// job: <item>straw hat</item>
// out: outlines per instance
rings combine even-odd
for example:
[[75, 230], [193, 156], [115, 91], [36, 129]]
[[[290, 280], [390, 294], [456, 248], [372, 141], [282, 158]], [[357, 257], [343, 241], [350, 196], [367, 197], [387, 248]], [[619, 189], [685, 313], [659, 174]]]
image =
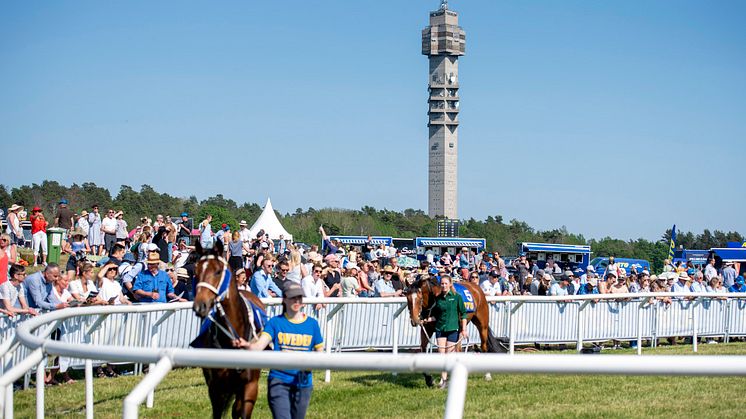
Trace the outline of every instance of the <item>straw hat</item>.
[[13, 204], [12, 206], [8, 208], [8, 211], [10, 212], [19, 211], [17, 210], [22, 210], [24, 207], [20, 205], [16, 204]]
[[73, 229], [70, 234], [72, 237], [79, 236], [85, 237], [87, 236], [87, 232], [83, 231], [80, 227]]
[[148, 265], [155, 264], [159, 264], [161, 263], [160, 256], [158, 252], [149, 252], [147, 258], [147, 263]]
[[80, 212], [80, 216], [82, 217], [86, 217], [89, 214], [87, 210], [83, 210]]

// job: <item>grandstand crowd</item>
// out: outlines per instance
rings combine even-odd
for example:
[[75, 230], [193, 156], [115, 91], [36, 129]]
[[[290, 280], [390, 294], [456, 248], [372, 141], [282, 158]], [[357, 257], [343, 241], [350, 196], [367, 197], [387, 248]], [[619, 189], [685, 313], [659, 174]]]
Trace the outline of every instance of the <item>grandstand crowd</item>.
[[[449, 275], [457, 281], [471, 281], [479, 284], [487, 295], [543, 295], [554, 296], [651, 292], [702, 292], [711, 293], [746, 292], [743, 277], [738, 275], [732, 264], [726, 264], [718, 271], [712, 259], [703, 269], [684, 265], [674, 266], [667, 259], [662, 273], [656, 275], [647, 271], [625, 270], [611, 259], [603, 275], [598, 275], [590, 265], [585, 271], [566, 270], [550, 258], [542, 266], [522, 255], [507, 264], [497, 252], [476, 252], [464, 248], [453, 254], [434, 255], [430, 253], [423, 260], [417, 261], [392, 246], [374, 244], [371, 237], [363, 245], [346, 246], [329, 238], [321, 227], [323, 246], [299, 246], [281, 237], [274, 240], [262, 230], [253, 236], [243, 220], [235, 230], [225, 224], [214, 226], [209, 214], [195, 229], [189, 214], [183, 213], [178, 217], [158, 215], [153, 219], [142, 216], [140, 224], [130, 231], [120, 212], [113, 209], [101, 214], [97, 205], [76, 215], [69, 209], [63, 199], [50, 223], [39, 207], [33, 208], [30, 215], [34, 264], [44, 264], [43, 269], [27, 276], [18, 248], [23, 242], [18, 220], [24, 208], [16, 204], [9, 209], [7, 230], [0, 238], [0, 313], [10, 316], [22, 313], [35, 314], [40, 310], [54, 310], [72, 306], [187, 301], [193, 298], [195, 290], [196, 245], [207, 249], [219, 245], [240, 289], [250, 290], [260, 297], [281, 297], [285, 280], [301, 284], [305, 297], [400, 297], [408, 285], [421, 278]], [[61, 251], [68, 256], [65, 266], [45, 262], [47, 228], [53, 226], [64, 229]]]

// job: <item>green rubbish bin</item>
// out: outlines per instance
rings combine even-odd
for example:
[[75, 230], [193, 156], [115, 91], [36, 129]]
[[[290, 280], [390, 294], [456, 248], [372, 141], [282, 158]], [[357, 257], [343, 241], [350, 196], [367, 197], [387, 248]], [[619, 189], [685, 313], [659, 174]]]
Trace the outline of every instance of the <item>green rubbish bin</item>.
[[62, 243], [62, 238], [65, 230], [60, 228], [47, 228], [47, 242], [48, 246], [47, 263], [59, 263], [60, 259]]

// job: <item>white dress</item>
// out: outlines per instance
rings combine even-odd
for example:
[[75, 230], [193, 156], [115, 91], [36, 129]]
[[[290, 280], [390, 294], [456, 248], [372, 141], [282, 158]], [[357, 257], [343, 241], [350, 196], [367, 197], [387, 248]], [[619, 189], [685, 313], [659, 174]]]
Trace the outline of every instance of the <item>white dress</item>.
[[88, 236], [89, 245], [94, 246], [100, 246], [104, 244], [103, 234], [101, 231], [101, 218], [100, 214], [90, 213], [88, 219], [90, 225], [89, 229]]

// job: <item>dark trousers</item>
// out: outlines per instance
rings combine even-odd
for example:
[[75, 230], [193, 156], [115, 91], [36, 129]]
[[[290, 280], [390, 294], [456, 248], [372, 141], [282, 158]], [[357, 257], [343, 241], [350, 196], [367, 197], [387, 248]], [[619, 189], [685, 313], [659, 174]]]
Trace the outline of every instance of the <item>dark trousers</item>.
[[112, 246], [116, 243], [116, 234], [112, 234], [106, 233], [104, 235], [104, 243], [105, 249], [107, 254], [109, 254]]
[[268, 400], [270, 409], [274, 419], [295, 419], [304, 418], [310, 401], [312, 391], [312, 387], [301, 388], [287, 384], [275, 378], [270, 378], [268, 381]]

